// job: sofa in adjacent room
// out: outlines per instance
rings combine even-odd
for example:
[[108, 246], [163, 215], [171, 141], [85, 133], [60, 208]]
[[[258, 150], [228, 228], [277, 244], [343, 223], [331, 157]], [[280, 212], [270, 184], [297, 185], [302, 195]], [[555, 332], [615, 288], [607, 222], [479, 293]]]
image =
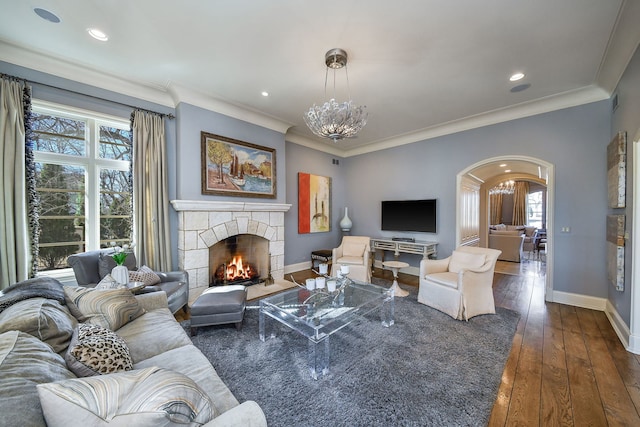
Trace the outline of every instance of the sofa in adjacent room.
[[490, 226], [489, 235], [488, 248], [495, 249], [502, 251], [497, 260], [516, 262], [520, 262], [523, 257], [523, 247], [525, 239], [525, 227], [500, 224]]
[[195, 425], [218, 426], [266, 426], [266, 419], [259, 405], [253, 401], [239, 402], [218, 376], [212, 364], [193, 344], [168, 307], [165, 292], [156, 292], [134, 296], [128, 289], [99, 290], [88, 288], [63, 286], [54, 278], [37, 278], [18, 283], [0, 292], [0, 412], [3, 425], [42, 426], [130, 425], [141, 426]]

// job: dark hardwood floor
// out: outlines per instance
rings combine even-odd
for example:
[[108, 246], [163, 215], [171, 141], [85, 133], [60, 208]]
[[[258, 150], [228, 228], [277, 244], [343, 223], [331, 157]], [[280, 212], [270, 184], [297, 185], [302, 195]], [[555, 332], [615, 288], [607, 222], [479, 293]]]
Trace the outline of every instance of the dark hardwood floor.
[[[503, 373], [501, 384], [488, 426], [640, 426], [640, 357], [625, 350], [603, 312], [544, 302], [544, 269], [532, 261], [528, 267], [522, 268], [519, 275], [496, 274], [494, 280], [494, 294], [496, 305], [518, 311], [521, 316], [510, 354]], [[400, 274], [399, 281], [403, 287], [419, 285], [417, 276]], [[313, 275], [310, 270], [293, 273], [295, 280], [299, 282]], [[390, 272], [376, 269], [374, 276], [393, 280]]]

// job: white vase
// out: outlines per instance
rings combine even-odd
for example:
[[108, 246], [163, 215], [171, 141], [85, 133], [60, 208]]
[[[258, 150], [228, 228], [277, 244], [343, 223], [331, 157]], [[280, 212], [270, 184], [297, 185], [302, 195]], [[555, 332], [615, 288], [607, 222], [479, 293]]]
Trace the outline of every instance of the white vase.
[[129, 281], [129, 271], [127, 267], [123, 265], [118, 265], [112, 269], [111, 275], [114, 280], [120, 285], [126, 285]]
[[345, 207], [345, 214], [339, 224], [342, 231], [347, 232], [351, 230], [353, 224], [351, 220], [348, 215], [348, 207]]

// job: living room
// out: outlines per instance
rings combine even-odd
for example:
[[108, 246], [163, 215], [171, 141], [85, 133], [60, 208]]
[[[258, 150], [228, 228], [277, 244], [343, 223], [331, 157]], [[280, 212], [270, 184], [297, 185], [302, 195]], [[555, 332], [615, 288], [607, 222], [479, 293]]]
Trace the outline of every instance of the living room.
[[[13, 40], [0, 40], [0, 73], [28, 80], [32, 86], [34, 99], [125, 118], [131, 114], [131, 105], [174, 116], [166, 121], [169, 200], [290, 204], [284, 216], [282, 269], [285, 274], [309, 268], [309, 255], [313, 250], [337, 247], [342, 238], [339, 222], [347, 207], [353, 223], [352, 235], [392, 237], [398, 233], [382, 232], [380, 221], [380, 204], [382, 200], [438, 199], [438, 232], [433, 234], [403, 233], [404, 237], [438, 241], [438, 258], [448, 256], [458, 245], [459, 177], [475, 166], [496, 160], [525, 159], [553, 165], [553, 172], [549, 179], [549, 238], [546, 300], [605, 311], [623, 345], [632, 353], [640, 353], [639, 300], [632, 292], [635, 276], [632, 252], [635, 236], [626, 239], [624, 290], [615, 290], [607, 275], [606, 218], [609, 213], [626, 213], [627, 229], [632, 231], [635, 218], [633, 208], [635, 183], [634, 156], [640, 115], [640, 54], [636, 39], [613, 89], [599, 100], [582, 103], [559, 103], [553, 110], [530, 113], [478, 126], [466, 125], [447, 133], [429, 135], [406, 144], [382, 144], [374, 150], [341, 150], [323, 144], [311, 145], [286, 132], [288, 126], [250, 111], [239, 112], [237, 106], [210, 100], [193, 93], [171, 106], [148, 94], [150, 89], [81, 68], [69, 73], [66, 63], [58, 58], [18, 47]], [[276, 154], [276, 198], [231, 197], [204, 195], [201, 190], [201, 132], [208, 132], [274, 149]], [[299, 234], [298, 229], [298, 175], [302, 172], [331, 177], [331, 231], [323, 233]], [[618, 131], [627, 131], [627, 206], [622, 210], [607, 209], [607, 146]], [[170, 236], [173, 268], [179, 268], [178, 213], [170, 206]], [[308, 76], [321, 87], [321, 78]], [[415, 267], [417, 258], [408, 257], [408, 261]]]

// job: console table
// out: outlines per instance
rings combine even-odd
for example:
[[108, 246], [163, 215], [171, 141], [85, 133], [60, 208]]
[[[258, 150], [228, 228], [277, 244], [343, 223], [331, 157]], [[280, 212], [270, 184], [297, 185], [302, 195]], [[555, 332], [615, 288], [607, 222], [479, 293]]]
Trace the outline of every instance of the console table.
[[429, 241], [419, 241], [417, 240], [412, 242], [392, 240], [391, 238], [371, 238], [370, 243], [371, 250], [373, 253], [373, 260], [375, 264], [375, 250], [382, 250], [382, 260], [384, 263], [384, 251], [393, 251], [395, 259], [402, 253], [406, 253], [422, 255], [424, 260], [430, 257], [435, 257], [437, 253], [437, 242]]

